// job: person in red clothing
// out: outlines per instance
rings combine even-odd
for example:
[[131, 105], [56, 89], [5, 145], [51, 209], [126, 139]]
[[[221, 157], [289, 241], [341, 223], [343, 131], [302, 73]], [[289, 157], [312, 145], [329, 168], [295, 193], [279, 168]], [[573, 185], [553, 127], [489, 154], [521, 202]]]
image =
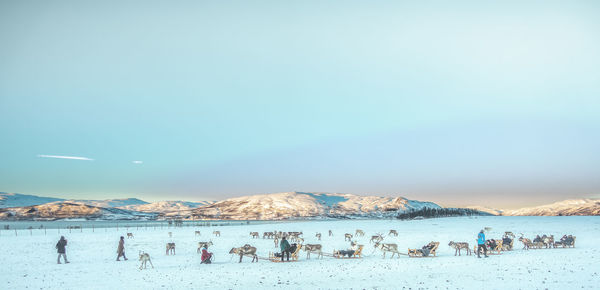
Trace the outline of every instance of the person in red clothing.
[[201, 262], [201, 264], [209, 264], [211, 263], [211, 259], [213, 254], [208, 252], [207, 249], [206, 245], [204, 245], [202, 249]]

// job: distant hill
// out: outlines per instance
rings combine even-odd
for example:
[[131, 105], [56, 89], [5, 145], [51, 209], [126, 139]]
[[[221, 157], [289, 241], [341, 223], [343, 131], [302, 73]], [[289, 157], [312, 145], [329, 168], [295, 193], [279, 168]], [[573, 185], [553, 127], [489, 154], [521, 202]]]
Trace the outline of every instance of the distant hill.
[[215, 202], [207, 201], [196, 202], [178, 201], [159, 201], [159, 202], [140, 204], [123, 206], [119, 206], [119, 208], [124, 209], [143, 212], [157, 212], [161, 213], [176, 212], [187, 211], [203, 206], [209, 205]]
[[83, 204], [84, 203], [76, 203], [61, 201], [56, 201], [45, 204], [21, 207], [5, 208], [0, 208], [0, 220], [51, 220], [71, 218], [97, 219], [106, 220], [120, 220], [143, 219], [154, 219], [157, 214], [144, 213], [136, 212], [114, 208], [106, 208]]
[[501, 214], [505, 211], [499, 209], [495, 209], [487, 207], [481, 206], [468, 206], [464, 208], [476, 210], [482, 212], [488, 213], [492, 215], [503, 215]]
[[21, 207], [44, 204], [57, 201], [63, 201], [65, 200], [60, 198], [42, 197], [33, 195], [29, 195], [14, 193], [10, 193], [0, 192], [0, 208], [17, 207]]
[[122, 199], [118, 199], [96, 200], [65, 200], [68, 202], [81, 203], [98, 207], [103, 207], [107, 208], [110, 207], [121, 208], [129, 206], [137, 206], [149, 204], [148, 202], [135, 198], [126, 198]]
[[310, 192], [283, 192], [285, 193], [263, 194], [231, 198], [216, 202], [210, 201], [191, 202], [187, 201], [162, 201], [150, 203], [136, 198], [97, 200], [70, 200], [13, 193], [0, 193], [0, 219], [44, 219], [67, 218], [110, 219], [221, 219], [244, 220], [273, 220], [303, 218], [390, 218], [403, 217], [410, 218], [424, 214], [433, 216], [483, 214], [514, 216], [533, 215], [555, 216], [562, 215], [600, 215], [600, 199], [581, 199], [567, 200], [547, 205], [511, 210], [503, 210], [471, 205], [468, 209], [449, 209], [445, 211], [437, 204], [430, 202], [411, 200], [401, 197], [366, 196], [349, 194]]
[[546, 205], [534, 207], [530, 207], [514, 210], [504, 211], [501, 215], [518, 216], [562, 216], [585, 215], [593, 216], [596, 215], [600, 215], [600, 199], [573, 199], [571, 200], [566, 200]]
[[363, 217], [381, 218], [386, 217], [395, 217], [398, 213], [412, 209], [433, 208], [442, 208], [435, 203], [410, 200], [400, 197], [363, 196], [347, 194], [314, 193], [306, 192], [288, 192], [282, 193], [255, 195], [228, 199], [192, 210], [194, 218], [246, 220], [244, 219], [259, 220], [271, 220], [295, 218], [323, 218], [332, 217], [336, 218]]

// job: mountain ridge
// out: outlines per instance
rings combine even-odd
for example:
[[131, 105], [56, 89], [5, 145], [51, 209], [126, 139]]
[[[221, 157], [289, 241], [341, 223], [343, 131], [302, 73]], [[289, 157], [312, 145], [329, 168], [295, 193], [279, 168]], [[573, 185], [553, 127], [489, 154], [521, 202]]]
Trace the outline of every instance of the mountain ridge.
[[[59, 218], [78, 217], [93, 219], [146, 219], [151, 218], [174, 219], [206, 219], [269, 220], [303, 218], [391, 218], [407, 211], [413, 211], [425, 208], [443, 208], [433, 202], [410, 200], [403, 197], [398, 197], [316, 192], [289, 192], [252, 195], [230, 198], [219, 201], [168, 201], [148, 202], [135, 198], [108, 199], [102, 200], [79, 200], [0, 192], [0, 219], [52, 219], [51, 213]], [[467, 208], [494, 215], [507, 216], [545, 216], [578, 215], [600, 215], [600, 199], [584, 199], [564, 200], [549, 204], [512, 210], [503, 210], [480, 206], [471, 206]]]

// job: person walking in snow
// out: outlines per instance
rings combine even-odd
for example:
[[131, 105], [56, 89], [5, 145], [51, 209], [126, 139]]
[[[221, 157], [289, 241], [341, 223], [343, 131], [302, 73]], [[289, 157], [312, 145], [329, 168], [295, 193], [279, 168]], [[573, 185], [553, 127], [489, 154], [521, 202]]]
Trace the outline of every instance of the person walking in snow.
[[478, 235], [477, 241], [478, 243], [477, 254], [478, 258], [482, 258], [480, 256], [480, 252], [482, 248], [486, 258], [488, 257], [487, 253], [487, 249], [485, 243], [485, 235], [483, 230], [481, 230]]
[[58, 254], [57, 263], [60, 264], [61, 264], [60, 260], [61, 256], [63, 257], [65, 264], [70, 262], [67, 259], [66, 253], [66, 249], [65, 248], [67, 244], [67, 240], [63, 237], [65, 236], [61, 236], [60, 240], [57, 243], [55, 247], [56, 247]]
[[122, 236], [121, 235], [120, 240], [118, 246], [117, 253], [118, 255], [116, 261], [121, 261], [118, 259], [122, 256], [126, 262], [128, 260], [125, 255], [124, 250], [124, 237]]
[[287, 261], [289, 261], [290, 253], [290, 247], [291, 247], [289, 243], [286, 239], [287, 238], [283, 237], [280, 243], [281, 255], [281, 261], [284, 261], [284, 254], [288, 255], [287, 256]]

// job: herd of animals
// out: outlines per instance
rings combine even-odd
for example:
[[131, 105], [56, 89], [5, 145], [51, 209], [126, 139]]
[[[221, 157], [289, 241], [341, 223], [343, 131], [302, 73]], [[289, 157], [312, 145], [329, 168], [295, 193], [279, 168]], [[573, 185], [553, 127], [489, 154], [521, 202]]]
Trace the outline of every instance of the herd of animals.
[[[274, 247], [279, 249], [279, 243], [283, 237], [293, 243], [293, 251], [292, 255], [297, 261], [298, 252], [303, 249], [307, 254], [307, 259], [310, 259], [310, 254], [315, 253], [319, 259], [325, 256], [340, 258], [339, 251], [334, 250], [333, 256], [323, 253], [321, 244], [304, 244], [303, 232], [290, 232], [275, 231], [271, 232], [263, 232], [262, 239], [273, 239]], [[369, 243], [382, 252], [384, 259], [387, 251], [392, 254], [391, 258], [402, 255], [406, 255], [410, 257], [435, 257], [439, 242], [431, 242], [419, 249], [408, 249], [408, 254], [400, 253], [396, 243], [382, 243], [385, 237], [382, 233], [377, 233], [369, 238]], [[576, 237], [572, 235], [565, 235], [556, 241], [553, 235], [537, 235], [533, 240], [526, 238], [521, 234], [518, 239], [523, 245], [524, 250], [534, 249], [565, 248], [574, 247]], [[515, 238], [515, 234], [511, 232], [506, 232], [501, 239], [489, 239], [485, 240], [485, 246], [491, 254], [499, 254], [503, 251], [512, 251]], [[233, 248], [228, 252], [233, 255], [238, 255], [240, 264], [244, 256], [252, 258], [252, 262], [256, 262], [260, 259], [275, 261], [272, 256], [268, 258], [262, 258], [258, 256], [256, 247], [247, 244], [241, 247]], [[365, 231], [358, 229], [353, 233], [344, 233], [344, 241], [350, 241], [355, 249], [351, 258], [361, 258], [364, 245], [358, 245], [352, 238], [365, 237]], [[477, 245], [471, 250], [468, 242], [457, 242], [451, 241], [447, 245], [456, 250], [455, 255], [461, 256], [461, 250], [465, 250], [468, 256], [477, 251]], [[153, 266], [148, 253], [140, 251], [139, 255], [140, 269], [146, 268], [148, 261]], [[166, 255], [175, 255], [175, 243], [170, 242], [166, 244]], [[198, 242], [197, 253], [200, 253], [202, 248], [207, 248], [213, 245], [212, 240], [205, 242]], [[257, 232], [250, 232], [250, 238], [259, 239], [261, 235]], [[398, 232], [390, 229], [388, 236], [398, 236]], [[314, 237], [321, 242], [322, 234], [317, 232]], [[213, 231], [214, 237], [221, 237], [221, 231]], [[127, 238], [134, 238], [133, 233], [127, 233]], [[201, 236], [201, 231], [195, 231], [195, 236]], [[333, 237], [333, 232], [329, 229], [328, 235]], [[168, 232], [169, 237], [172, 237], [172, 232]]]

